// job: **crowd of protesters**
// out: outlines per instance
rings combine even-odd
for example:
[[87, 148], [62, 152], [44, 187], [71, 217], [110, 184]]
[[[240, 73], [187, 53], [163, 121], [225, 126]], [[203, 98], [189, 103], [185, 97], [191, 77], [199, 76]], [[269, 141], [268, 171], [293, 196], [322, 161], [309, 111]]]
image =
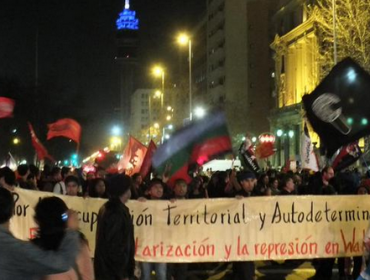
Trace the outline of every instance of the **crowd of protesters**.
[[[370, 193], [370, 180], [368, 174], [363, 175], [356, 169], [335, 174], [333, 168], [327, 166], [320, 172], [313, 174], [307, 171], [285, 172], [270, 169], [258, 175], [249, 171], [232, 169], [225, 171], [198, 170], [194, 172], [191, 182], [181, 179], [176, 180], [172, 187], [168, 186], [167, 177], [143, 178], [138, 172], [130, 177], [125, 175], [109, 174], [102, 168], [96, 168], [95, 172], [85, 172], [81, 169], [66, 167], [46, 167], [41, 172], [35, 165], [18, 165], [16, 172], [7, 167], [0, 168], [0, 186], [10, 192], [14, 191], [16, 187], [38, 191], [50, 192], [60, 195], [102, 198], [110, 198], [99, 211], [94, 262], [92, 262], [86, 239], [80, 234], [77, 242], [80, 244], [78, 252], [67, 251], [63, 246], [68, 240], [67, 236], [68, 228], [76, 230], [78, 226], [70, 226], [69, 210], [61, 198], [50, 197], [40, 200], [35, 209], [35, 220], [39, 227], [38, 236], [30, 243], [18, 241], [14, 250], [20, 250], [21, 244], [30, 252], [16, 257], [21, 264], [31, 258], [41, 267], [32, 274], [25, 269], [24, 273], [37, 276], [61, 272], [61, 274], [46, 276], [42, 279], [133, 279], [135, 267], [134, 257], [133, 228], [128, 208], [124, 205], [130, 199], [136, 199], [144, 202], [148, 199], [154, 200], [229, 198], [242, 198], [255, 196], [304, 195], [319, 195], [354, 194], [365, 195]], [[141, 263], [136, 277], [145, 280], [151, 279], [153, 270], [157, 279], [164, 280], [170, 279], [179, 280], [187, 279], [188, 264]], [[359, 276], [362, 265], [362, 257], [355, 257], [352, 262], [353, 269], [348, 269], [348, 261], [343, 258], [338, 259], [339, 272], [341, 279], [355, 279]], [[255, 280], [255, 268], [253, 262], [234, 262], [233, 266], [232, 279]], [[312, 262], [316, 270], [315, 279], [331, 279], [335, 259], [319, 259]], [[61, 263], [59, 254], [51, 255], [51, 260], [56, 259], [55, 264], [60, 263], [60, 267], [54, 267], [43, 264], [46, 258], [50, 256], [48, 252], [60, 252], [61, 255], [74, 254], [74, 261], [67, 263]], [[10, 279], [2, 276], [4, 267], [15, 265], [0, 252], [0, 279]], [[10, 233], [7, 229], [0, 227], [0, 244], [3, 251], [4, 240], [9, 241]], [[11, 216], [10, 212], [0, 215], [0, 224], [7, 225]], [[0, 202], [2, 209], [8, 194], [1, 193]], [[15, 279], [22, 279], [17, 274], [8, 272]], [[46, 254], [39, 254], [41, 249]], [[33, 258], [38, 253], [41, 257]], [[38, 266], [30, 262], [30, 266]]]

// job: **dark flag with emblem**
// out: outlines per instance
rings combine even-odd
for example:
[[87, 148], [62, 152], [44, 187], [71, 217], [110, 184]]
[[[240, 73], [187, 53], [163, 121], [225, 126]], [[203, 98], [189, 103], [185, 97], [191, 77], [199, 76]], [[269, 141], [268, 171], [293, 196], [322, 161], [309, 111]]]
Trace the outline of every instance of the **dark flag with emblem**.
[[239, 152], [241, 156], [241, 161], [244, 167], [251, 171], [252, 171], [256, 174], [260, 173], [260, 168], [258, 164], [257, 159], [254, 152], [252, 142], [249, 137], [246, 137], [246, 139], [239, 149]]
[[311, 94], [303, 96], [303, 102], [307, 115], [309, 121], [315, 132], [319, 135], [323, 145], [326, 149], [326, 155], [330, 157], [341, 147], [353, 142], [365, 136], [370, 134], [370, 75], [350, 58], [346, 58], [335, 66]]

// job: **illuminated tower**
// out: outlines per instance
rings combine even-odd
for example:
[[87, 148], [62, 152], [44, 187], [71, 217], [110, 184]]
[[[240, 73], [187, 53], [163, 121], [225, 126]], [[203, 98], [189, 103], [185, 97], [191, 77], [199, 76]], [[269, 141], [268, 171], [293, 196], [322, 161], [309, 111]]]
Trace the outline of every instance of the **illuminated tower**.
[[129, 0], [125, 0], [124, 10], [119, 15], [119, 17], [116, 22], [117, 32], [117, 51], [116, 60], [120, 65], [121, 70], [120, 73], [120, 112], [122, 124], [126, 129], [129, 122], [130, 112], [130, 99], [136, 87], [136, 82], [138, 63], [137, 53], [138, 45], [138, 41], [139, 19], [136, 18], [136, 12], [130, 9], [130, 5]]

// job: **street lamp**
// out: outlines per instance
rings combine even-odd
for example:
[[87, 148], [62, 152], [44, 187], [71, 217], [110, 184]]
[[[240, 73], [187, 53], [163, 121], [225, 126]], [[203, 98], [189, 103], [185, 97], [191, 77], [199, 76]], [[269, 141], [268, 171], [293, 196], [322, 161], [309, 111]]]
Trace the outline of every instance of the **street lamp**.
[[189, 116], [190, 122], [192, 119], [192, 43], [191, 39], [187, 34], [183, 33], [181, 35], [180, 33], [177, 39], [178, 44], [184, 46], [188, 45], [189, 52], [188, 56], [189, 66]]
[[119, 126], [114, 126], [111, 131], [111, 132], [113, 136], [117, 136], [121, 135], [122, 130], [121, 129]]
[[197, 107], [196, 109], [195, 107], [194, 113], [197, 118], [202, 118], [204, 117], [206, 113], [205, 109], [201, 107]]
[[164, 97], [164, 86], [165, 72], [163, 67], [159, 66], [154, 66], [152, 70], [153, 75], [156, 77], [161, 77], [161, 89], [162, 91], [160, 96], [161, 98], [161, 109], [163, 109]]
[[110, 149], [114, 151], [120, 150], [121, 149], [122, 141], [119, 137], [111, 137], [110, 142]]
[[171, 130], [173, 129], [173, 125], [171, 124], [170, 123], [167, 127], [163, 127], [162, 132], [162, 144], [164, 141], [164, 139], [168, 139], [167, 140], [171, 137], [170, 136], [169, 134], [166, 134], [166, 130]]
[[162, 96], [162, 92], [158, 90], [156, 90], [154, 94], [154, 98], [160, 98]]
[[20, 139], [18, 138], [14, 138], [13, 140], [13, 144], [16, 145], [20, 144]]
[[162, 94], [160, 90], [156, 90], [154, 93], [153, 97], [152, 94], [148, 94], [148, 106], [149, 128], [149, 138], [151, 138], [152, 117], [152, 98], [159, 98], [163, 95]]

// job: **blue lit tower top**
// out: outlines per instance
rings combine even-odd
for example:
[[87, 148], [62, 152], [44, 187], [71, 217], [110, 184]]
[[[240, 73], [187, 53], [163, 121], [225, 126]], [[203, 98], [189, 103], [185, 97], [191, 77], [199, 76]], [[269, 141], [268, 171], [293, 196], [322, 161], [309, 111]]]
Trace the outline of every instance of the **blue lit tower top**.
[[119, 15], [119, 17], [116, 22], [117, 29], [120, 30], [138, 30], [139, 28], [139, 19], [136, 18], [136, 12], [131, 10], [130, 9], [130, 5], [129, 0], [125, 0], [125, 4], [124, 9]]

